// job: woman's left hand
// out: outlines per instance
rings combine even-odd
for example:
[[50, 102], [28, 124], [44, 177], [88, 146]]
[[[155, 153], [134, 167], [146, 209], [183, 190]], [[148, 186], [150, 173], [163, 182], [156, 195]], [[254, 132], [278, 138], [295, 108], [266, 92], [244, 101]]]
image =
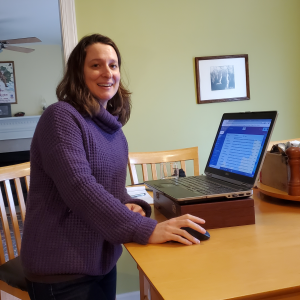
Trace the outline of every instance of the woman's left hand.
[[136, 212], [140, 214], [141, 216], [145, 216], [145, 213], [141, 206], [135, 204], [129, 203], [125, 204], [125, 206], [130, 210], [134, 212]]

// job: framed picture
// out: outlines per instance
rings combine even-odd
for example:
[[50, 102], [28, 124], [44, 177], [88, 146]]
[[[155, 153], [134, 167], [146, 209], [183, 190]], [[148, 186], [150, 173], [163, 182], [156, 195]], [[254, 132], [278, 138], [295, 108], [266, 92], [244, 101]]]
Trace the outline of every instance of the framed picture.
[[5, 103], [0, 103], [0, 118], [12, 117], [11, 116], [11, 104]]
[[16, 83], [14, 66], [14, 62], [12, 61], [0, 61], [0, 103], [5, 103], [16, 104], [17, 102]]
[[248, 100], [250, 99], [249, 78], [248, 54], [244, 54], [242, 55], [230, 55], [220, 56], [198, 57], [195, 58], [196, 81], [197, 87], [197, 103], [201, 104], [217, 102]]

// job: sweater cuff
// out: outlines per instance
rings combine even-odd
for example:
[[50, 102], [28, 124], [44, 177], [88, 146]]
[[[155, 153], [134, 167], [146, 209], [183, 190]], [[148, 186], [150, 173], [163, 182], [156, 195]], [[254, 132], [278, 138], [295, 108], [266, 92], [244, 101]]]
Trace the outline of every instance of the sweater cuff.
[[138, 244], [146, 245], [157, 224], [157, 221], [149, 218], [144, 217], [143, 216], [142, 221], [139, 225], [138, 229], [133, 237], [133, 242], [140, 243]]
[[144, 200], [131, 198], [131, 199], [125, 202], [124, 204], [126, 204], [130, 203], [135, 204], [141, 206], [144, 211], [146, 215], [146, 217], [150, 217], [151, 215], [151, 206], [146, 202]]

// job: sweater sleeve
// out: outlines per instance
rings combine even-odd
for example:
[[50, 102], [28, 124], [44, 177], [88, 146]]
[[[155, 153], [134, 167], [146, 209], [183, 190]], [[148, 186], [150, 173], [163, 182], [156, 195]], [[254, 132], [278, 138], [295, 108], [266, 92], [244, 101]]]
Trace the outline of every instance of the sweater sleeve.
[[43, 169], [52, 180], [60, 196], [71, 211], [79, 216], [95, 230], [101, 234], [105, 240], [115, 244], [131, 242], [136, 242], [142, 244], [146, 244], [156, 225], [156, 221], [142, 216], [129, 210], [121, 201], [105, 190], [103, 186], [97, 182], [95, 177], [92, 174], [88, 159], [88, 151], [85, 150], [89, 145], [82, 133], [80, 122], [71, 112], [49, 108], [44, 113], [36, 131]]
[[146, 201], [136, 198], [132, 198], [127, 192], [126, 188], [125, 187], [124, 195], [125, 201], [123, 201], [124, 204], [133, 203], [131, 204], [136, 204], [140, 206], [141, 206], [144, 211], [146, 215], [146, 217], [150, 217], [151, 215], [151, 207]]

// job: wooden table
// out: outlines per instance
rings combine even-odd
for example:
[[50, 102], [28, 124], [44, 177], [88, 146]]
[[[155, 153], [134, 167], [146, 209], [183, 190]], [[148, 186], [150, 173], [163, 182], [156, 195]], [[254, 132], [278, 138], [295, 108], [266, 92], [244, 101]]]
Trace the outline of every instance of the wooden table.
[[[300, 300], [300, 203], [272, 198], [261, 194], [258, 190], [254, 190], [256, 218], [256, 225], [251, 225], [209, 230], [212, 239], [203, 242], [199, 245], [187, 246], [171, 242], [163, 244], [145, 246], [133, 243], [125, 244], [126, 248], [137, 263], [140, 274], [140, 283], [141, 299], [191, 300], [198, 299], [209, 300], [232, 299], [246, 300], [250, 299], [295, 300]], [[153, 218], [163, 222], [164, 217], [154, 210]]]

